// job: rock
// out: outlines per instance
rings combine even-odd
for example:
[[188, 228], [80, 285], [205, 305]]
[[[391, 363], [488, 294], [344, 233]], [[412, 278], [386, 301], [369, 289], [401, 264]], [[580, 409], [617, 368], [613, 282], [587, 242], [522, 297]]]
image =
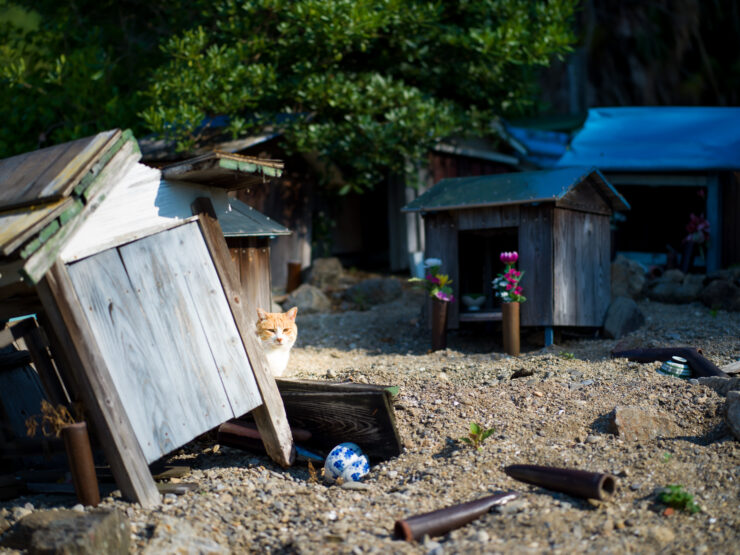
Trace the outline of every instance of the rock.
[[721, 368], [722, 371], [728, 374], [740, 374], [740, 360], [737, 361], [729, 364], [728, 364], [722, 367]]
[[740, 391], [730, 391], [727, 395], [726, 411], [725, 416], [726, 423], [737, 440], [740, 440]]
[[204, 530], [198, 530], [187, 520], [166, 516], [157, 524], [150, 541], [143, 553], [145, 555], [158, 555], [164, 553], [201, 554], [218, 555], [231, 553], [228, 549], [208, 538]]
[[675, 537], [675, 533], [671, 529], [666, 526], [657, 525], [650, 527], [647, 531], [647, 537], [657, 543], [662, 547], [674, 541]]
[[118, 510], [99, 509], [86, 513], [69, 510], [37, 511], [25, 517], [15, 524], [4, 538], [1, 545], [18, 549], [25, 549], [30, 553], [83, 554], [128, 554], [130, 544], [130, 522], [124, 514]]
[[701, 377], [697, 379], [699, 385], [703, 385], [708, 387], [713, 390], [718, 394], [726, 397], [731, 390], [740, 390], [740, 378], [733, 378], [717, 376], [709, 376], [707, 377]]
[[611, 294], [612, 300], [622, 296], [635, 299], [641, 295], [645, 282], [645, 270], [642, 265], [619, 254], [611, 265]]
[[396, 279], [388, 278], [375, 278], [363, 281], [347, 289], [343, 295], [344, 299], [351, 302], [359, 307], [363, 307], [391, 302], [401, 296], [402, 290], [401, 284]]
[[740, 311], [740, 287], [728, 280], [719, 279], [710, 282], [699, 294], [699, 300], [705, 305], [711, 309], [722, 309], [732, 311]]
[[309, 284], [302, 284], [289, 295], [283, 306], [286, 308], [297, 306], [299, 314], [304, 314], [329, 311], [331, 308], [331, 302], [327, 296], [318, 288]]
[[675, 269], [667, 271], [664, 275], [650, 283], [646, 289], [646, 295], [649, 299], [661, 302], [679, 304], [689, 303], [695, 301], [703, 288], [704, 276], [696, 274], [684, 274]]
[[636, 302], [630, 298], [622, 296], [613, 300], [608, 309], [604, 324], [604, 333], [609, 337], [617, 339], [641, 327], [645, 321], [645, 317], [638, 307]]
[[610, 417], [609, 427], [611, 431], [617, 434], [623, 439], [629, 441], [645, 441], [660, 437], [667, 437], [674, 436], [680, 433], [681, 429], [671, 417], [653, 409], [634, 406], [616, 406]]
[[338, 287], [343, 274], [343, 268], [338, 258], [331, 257], [329, 258], [318, 258], [313, 260], [310, 270], [308, 279], [308, 283], [321, 289]]

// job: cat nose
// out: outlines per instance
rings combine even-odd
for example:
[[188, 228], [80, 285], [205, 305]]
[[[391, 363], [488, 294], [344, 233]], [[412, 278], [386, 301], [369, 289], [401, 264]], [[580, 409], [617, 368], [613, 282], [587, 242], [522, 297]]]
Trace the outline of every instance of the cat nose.
[[283, 342], [283, 338], [281, 337], [276, 337], [276, 341], [277, 343], [281, 343]]

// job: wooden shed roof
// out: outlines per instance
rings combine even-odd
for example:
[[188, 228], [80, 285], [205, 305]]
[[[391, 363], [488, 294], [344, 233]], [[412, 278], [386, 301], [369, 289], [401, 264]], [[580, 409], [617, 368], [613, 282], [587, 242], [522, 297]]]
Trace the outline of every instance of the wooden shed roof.
[[232, 190], [241, 189], [262, 181], [267, 178], [282, 176], [283, 161], [257, 158], [219, 151], [215, 151], [207, 154], [172, 164], [162, 168], [162, 174], [165, 179], [195, 183]]
[[423, 194], [403, 208], [403, 212], [426, 212], [548, 202], [555, 202], [563, 199], [577, 186], [584, 182], [589, 182], [609, 204], [613, 210], [629, 210], [629, 204], [604, 177], [596, 168], [566, 168], [562, 169], [500, 174], [472, 177], [443, 179]]
[[267, 236], [290, 235], [291, 231], [265, 215], [259, 212], [250, 206], [236, 199], [229, 199], [229, 204], [232, 210], [229, 212], [219, 215], [218, 219], [225, 237], [244, 237]]

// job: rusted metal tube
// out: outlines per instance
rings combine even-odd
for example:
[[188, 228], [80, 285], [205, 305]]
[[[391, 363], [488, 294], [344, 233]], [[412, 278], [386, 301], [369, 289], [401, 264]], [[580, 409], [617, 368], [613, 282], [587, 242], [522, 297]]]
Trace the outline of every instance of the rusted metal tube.
[[301, 285], [301, 274], [302, 266], [301, 262], [287, 262], [287, 272], [286, 293], [290, 293]]
[[617, 478], [609, 474], [591, 472], [587, 471], [532, 465], [511, 465], [504, 469], [505, 473], [511, 477], [524, 482], [578, 497], [602, 500], [608, 499], [616, 490]]
[[100, 494], [86, 422], [80, 422], [64, 426], [62, 433], [71, 472], [74, 489], [80, 502], [84, 505], [98, 506], [100, 499]]
[[425, 535], [432, 536], [438, 536], [463, 526], [489, 511], [495, 506], [504, 504], [514, 499], [519, 495], [515, 492], [511, 492], [493, 495], [469, 502], [410, 517], [404, 520], [397, 520], [394, 525], [394, 533], [396, 538], [408, 541], [421, 540]]
[[447, 348], [447, 326], [448, 302], [436, 298], [432, 298], [431, 305], [432, 344], [432, 351], [442, 350]]
[[[261, 435], [254, 423], [239, 421], [227, 421], [219, 426], [218, 434], [228, 434], [251, 439], [262, 440]], [[294, 441], [306, 442], [310, 440], [312, 436], [310, 431], [300, 428], [295, 428], [291, 427], [291, 431], [293, 436]]]
[[612, 351], [611, 356], [614, 358], [626, 358], [632, 361], [643, 362], [659, 361], [664, 362], [671, 359], [674, 356], [685, 358], [693, 373], [693, 377], [711, 377], [709, 376], [730, 377], [710, 361], [703, 356], [701, 349], [690, 347], [668, 347], [666, 348], [645, 348], [626, 350]]

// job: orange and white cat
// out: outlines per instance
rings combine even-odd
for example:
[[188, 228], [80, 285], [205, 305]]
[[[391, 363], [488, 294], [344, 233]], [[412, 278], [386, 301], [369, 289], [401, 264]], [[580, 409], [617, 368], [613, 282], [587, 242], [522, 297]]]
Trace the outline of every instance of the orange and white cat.
[[269, 313], [261, 309], [257, 308], [258, 319], [256, 326], [256, 333], [260, 340], [266, 356], [270, 372], [275, 378], [283, 375], [287, 367], [291, 349], [297, 339], [297, 326], [295, 322], [298, 307], [294, 307], [284, 313]]

